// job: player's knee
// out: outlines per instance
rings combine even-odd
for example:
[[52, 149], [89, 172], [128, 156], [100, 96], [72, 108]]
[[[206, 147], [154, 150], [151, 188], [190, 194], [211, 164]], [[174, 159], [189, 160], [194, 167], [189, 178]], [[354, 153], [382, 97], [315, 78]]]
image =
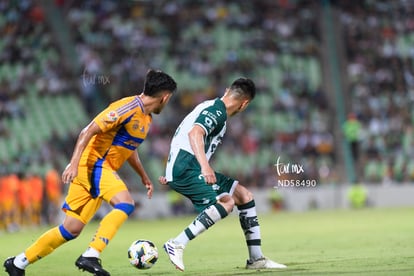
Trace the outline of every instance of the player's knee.
[[132, 214], [135, 209], [135, 204], [133, 203], [119, 203], [114, 205], [114, 208], [124, 212], [125, 213], [129, 216], [131, 214]]
[[59, 227], [59, 230], [62, 236], [67, 240], [71, 240], [77, 237], [82, 231], [85, 225], [81, 220], [70, 216], [66, 216], [65, 220], [63, 222]]
[[245, 202], [246, 203], [251, 201], [255, 198], [254, 197], [253, 193], [246, 189], [246, 191], [243, 197]]
[[226, 209], [227, 213], [231, 213], [235, 205], [235, 203], [234, 199], [230, 196], [224, 196], [219, 199], [219, 203]]
[[253, 200], [254, 198], [254, 194], [244, 187], [240, 185], [238, 185], [233, 195], [233, 199], [235, 200], [235, 203], [237, 206], [245, 204]]
[[58, 228], [60, 233], [65, 240], [68, 241], [72, 240], [78, 237], [81, 231], [82, 231], [82, 227], [81, 229], [75, 228], [68, 230], [62, 223]]

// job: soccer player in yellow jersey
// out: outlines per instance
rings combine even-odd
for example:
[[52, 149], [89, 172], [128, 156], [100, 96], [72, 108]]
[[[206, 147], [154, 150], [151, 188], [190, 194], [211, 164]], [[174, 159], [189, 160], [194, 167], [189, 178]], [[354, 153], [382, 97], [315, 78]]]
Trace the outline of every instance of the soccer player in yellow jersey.
[[63, 223], [47, 231], [23, 252], [15, 257], [10, 257], [4, 262], [4, 266], [9, 275], [25, 275], [25, 268], [29, 265], [46, 256], [62, 244], [75, 238], [79, 235], [84, 227], [91, 219], [104, 200], [114, 207], [101, 221], [96, 233], [85, 252], [74, 262], [78, 268], [99, 276], [106, 276], [111, 274], [103, 269], [99, 257], [101, 253], [126, 219], [134, 211], [134, 202], [125, 184], [119, 177], [116, 172], [125, 161], [140, 175], [142, 182], [147, 189], [147, 197], [152, 198], [153, 186], [137, 154], [136, 149], [145, 139], [149, 130], [152, 119], [151, 113], [159, 114], [163, 109], [176, 89], [176, 82], [168, 75], [162, 71], [149, 70], [146, 76], [143, 92], [139, 95], [123, 98], [111, 104], [91, 121], [79, 134], [70, 162], [62, 174], [62, 182], [70, 183], [69, 190], [62, 208], [65, 213], [65, 217]]

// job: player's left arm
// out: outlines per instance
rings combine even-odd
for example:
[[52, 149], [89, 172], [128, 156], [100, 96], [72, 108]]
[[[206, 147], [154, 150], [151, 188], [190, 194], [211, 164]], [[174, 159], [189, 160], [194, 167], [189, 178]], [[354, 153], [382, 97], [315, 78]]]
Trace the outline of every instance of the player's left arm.
[[147, 189], [147, 194], [148, 198], [151, 198], [153, 193], [153, 185], [145, 170], [137, 152], [135, 150], [127, 160], [130, 166], [140, 175], [142, 182], [142, 183]]

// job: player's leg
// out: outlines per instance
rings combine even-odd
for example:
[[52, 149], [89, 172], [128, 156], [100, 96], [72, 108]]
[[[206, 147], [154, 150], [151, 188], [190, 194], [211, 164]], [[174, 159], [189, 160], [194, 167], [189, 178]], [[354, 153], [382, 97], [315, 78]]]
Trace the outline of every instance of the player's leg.
[[[183, 251], [188, 242], [201, 234], [220, 220], [226, 217], [232, 210], [234, 206], [234, 201], [228, 192], [217, 197], [218, 184], [213, 185], [208, 185], [200, 175], [198, 170], [192, 172], [188, 172], [186, 176], [179, 182], [170, 183], [170, 187], [187, 197], [193, 202], [195, 208], [199, 213], [192, 223], [189, 224], [178, 236], [173, 239], [171, 239], [164, 244], [164, 248], [168, 255], [171, 261], [179, 270], [183, 271], [185, 267], [183, 261]], [[218, 177], [218, 183], [221, 178]]]
[[252, 269], [269, 268], [286, 268], [286, 266], [282, 264], [279, 264], [266, 258], [263, 254], [261, 248], [261, 238], [260, 227], [258, 219], [257, 214], [254, 198], [252, 193], [247, 189], [243, 185], [237, 185], [232, 194], [232, 196], [239, 212], [239, 219], [241, 227], [244, 233], [249, 254], [249, 259], [247, 262], [246, 268]]
[[[205, 231], [215, 223], [228, 215], [233, 210], [235, 203], [229, 192], [233, 186], [235, 187], [237, 182], [220, 174], [216, 173], [217, 184], [211, 185], [206, 184], [202, 177], [200, 177], [199, 172], [195, 171], [191, 177], [191, 179], [188, 177], [179, 183], [170, 183], [170, 186], [178, 192], [189, 198], [192, 202], [196, 210], [199, 214], [196, 219], [175, 239], [182, 244], [185, 245], [191, 240]], [[228, 191], [221, 187], [229, 187]], [[185, 183], [183, 186], [181, 183]]]
[[113, 209], [102, 219], [95, 235], [89, 245], [89, 249], [85, 252], [84, 256], [93, 256], [98, 257], [99, 255], [113, 238], [118, 230], [121, 226], [127, 219], [130, 214], [134, 211], [135, 205], [133, 200], [128, 190], [123, 190], [114, 195], [109, 201]]
[[89, 191], [89, 187], [82, 182], [87, 176], [87, 172], [80, 169], [78, 175], [74, 180], [69, 187], [68, 193], [63, 204], [62, 209], [66, 214], [65, 218], [62, 224], [51, 229], [46, 232], [41, 236], [23, 252], [15, 257], [12, 257], [6, 260], [4, 264], [9, 275], [24, 275], [24, 269], [29, 265], [46, 256], [51, 253], [57, 248], [66, 242], [76, 238], [80, 233], [86, 224], [93, 216], [100, 206], [101, 200], [91, 198]]
[[23, 252], [15, 257], [8, 258], [4, 263], [4, 267], [9, 275], [25, 275], [25, 269], [28, 265], [33, 263], [48, 255], [61, 245], [77, 237], [83, 228], [85, 224], [74, 218], [66, 216], [64, 223], [49, 230], [42, 235], [31, 245]]
[[22, 260], [26, 259], [27, 261], [26, 265], [33, 263], [51, 253], [62, 244], [75, 238], [79, 235], [83, 228], [85, 224], [81, 221], [76, 218], [67, 215], [64, 220], [62, 224], [53, 228], [46, 232], [41, 236], [30, 246], [25, 250], [24, 254], [26, 258], [20, 259]]
[[4, 262], [4, 266], [9, 275], [24, 275], [25, 268], [30, 264], [32, 264], [48, 255], [61, 245], [77, 237], [85, 226], [85, 223], [76, 216], [79, 216], [70, 210], [66, 210], [66, 215], [63, 223], [47, 231], [42, 235], [23, 252], [15, 257], [10, 257]]
[[217, 222], [225, 217], [230, 213], [234, 206], [234, 200], [228, 195], [222, 197], [213, 204], [201, 211], [191, 224], [189, 224], [187, 228], [175, 239], [174, 240], [185, 246], [188, 242], [201, 234], [206, 230], [212, 226]]
[[99, 257], [102, 252], [113, 238], [120, 227], [134, 210], [134, 202], [124, 182], [112, 171], [103, 169], [99, 181], [99, 191], [98, 196], [111, 204], [113, 208], [101, 221], [97, 230], [93, 238], [85, 252], [77, 259], [76, 264], [79, 268], [86, 270], [97, 275], [111, 275], [107, 271], [103, 269]]
[[190, 240], [192, 240], [201, 234], [206, 230], [212, 226], [217, 222], [227, 216], [228, 212], [224, 206], [229, 206], [234, 204], [232, 199], [228, 196], [220, 202], [217, 202], [200, 212], [193, 222], [188, 225], [178, 236], [173, 239], [168, 240], [164, 245], [165, 250], [169, 256], [170, 260], [175, 266], [178, 270], [184, 271], [185, 267], [183, 261], [183, 250]]

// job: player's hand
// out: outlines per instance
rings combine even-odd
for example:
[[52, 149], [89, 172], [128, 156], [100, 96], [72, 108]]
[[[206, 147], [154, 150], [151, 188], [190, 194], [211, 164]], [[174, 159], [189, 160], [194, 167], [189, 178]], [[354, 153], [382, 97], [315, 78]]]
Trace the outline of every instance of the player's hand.
[[151, 199], [153, 192], [153, 185], [150, 179], [146, 177], [144, 178], [142, 178], [142, 182], [145, 187], [146, 187], [147, 191], [147, 196], [150, 200]]
[[168, 182], [165, 176], [160, 176], [158, 179], [159, 183], [162, 185], [167, 185], [168, 183]]
[[63, 173], [62, 174], [62, 182], [66, 184], [67, 184], [71, 183], [76, 176], [77, 176], [78, 172], [78, 167], [76, 166], [71, 165], [71, 163], [69, 163], [66, 167]]
[[209, 166], [201, 169], [201, 173], [204, 178], [206, 183], [210, 185], [216, 184], [217, 181], [215, 173], [213, 169]]

